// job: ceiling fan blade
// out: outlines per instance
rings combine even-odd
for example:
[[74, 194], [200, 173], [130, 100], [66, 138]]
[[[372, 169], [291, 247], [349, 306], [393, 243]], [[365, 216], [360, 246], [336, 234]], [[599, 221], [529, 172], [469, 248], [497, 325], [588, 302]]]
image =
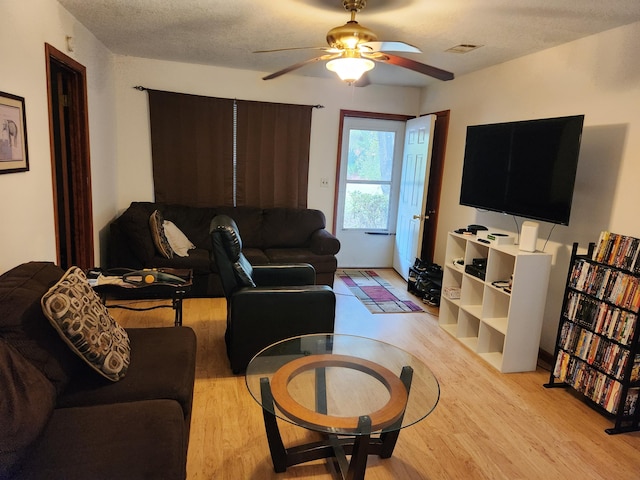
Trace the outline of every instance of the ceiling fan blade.
[[269, 75], [263, 77], [263, 80], [269, 80], [275, 78], [292, 71], [300, 68], [308, 64], [313, 63], [320, 61], [329, 60], [340, 57], [342, 54], [326, 54], [328, 55], [323, 55], [303, 61], [285, 68]]
[[357, 45], [362, 48], [362, 47], [373, 52], [392, 52], [415, 53], [423, 53], [420, 49], [412, 45], [408, 44], [404, 42], [394, 41], [385, 41], [381, 42], [368, 42]]
[[299, 47], [283, 48], [279, 49], [263, 50], [254, 51], [251, 53], [269, 53], [286, 51], [305, 50], [321, 50], [328, 51], [330, 47], [326, 47], [322, 46], [324, 47]]
[[426, 75], [430, 76], [443, 81], [446, 81], [454, 79], [454, 74], [447, 71], [402, 57], [386, 53], [379, 55], [369, 57], [377, 61], [403, 67], [417, 72]]

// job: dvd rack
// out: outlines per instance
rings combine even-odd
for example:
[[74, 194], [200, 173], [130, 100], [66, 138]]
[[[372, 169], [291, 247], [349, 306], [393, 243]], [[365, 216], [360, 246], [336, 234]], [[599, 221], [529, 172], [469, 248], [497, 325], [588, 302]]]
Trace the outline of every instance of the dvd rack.
[[604, 230], [600, 235], [597, 245], [597, 247], [593, 253], [593, 260], [598, 262], [617, 267], [635, 274], [640, 273], [640, 261], [638, 258], [640, 251], [640, 239], [628, 236], [612, 233]]
[[597, 243], [590, 243], [585, 254], [578, 254], [579, 245], [574, 242], [554, 353], [554, 364], [546, 387], [570, 387], [583, 395], [592, 406], [613, 417], [615, 425], [605, 431], [610, 434], [640, 430], [640, 410], [637, 406], [640, 392], [640, 358], [638, 316], [640, 305], [640, 278], [637, 259], [640, 248], [640, 240], [635, 238], [603, 231]]

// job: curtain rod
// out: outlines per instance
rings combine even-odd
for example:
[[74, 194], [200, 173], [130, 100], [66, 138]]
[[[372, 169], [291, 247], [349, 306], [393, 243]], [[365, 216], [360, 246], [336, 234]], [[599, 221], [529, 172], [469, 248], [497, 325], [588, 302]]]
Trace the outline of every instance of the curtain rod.
[[[139, 91], [143, 91], [154, 90], [143, 86], [137, 85], [138, 86], [134, 86], [133, 88]], [[315, 105], [311, 105], [312, 108], [322, 109], [325, 108], [324, 105], [317, 104]], [[169, 93], [178, 93], [176, 92], [166, 92]]]

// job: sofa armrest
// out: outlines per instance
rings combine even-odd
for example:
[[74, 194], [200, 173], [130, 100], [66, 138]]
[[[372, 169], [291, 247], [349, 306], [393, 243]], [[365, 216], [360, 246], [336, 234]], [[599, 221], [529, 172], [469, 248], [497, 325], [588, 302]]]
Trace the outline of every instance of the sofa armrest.
[[[117, 218], [110, 224], [110, 247], [117, 250], [111, 253], [113, 261], [124, 262], [129, 262], [136, 261], [137, 265], [148, 266], [148, 261], [156, 255], [156, 251], [149, 226], [149, 218], [151, 214], [160, 205], [150, 202], [132, 202], [130, 206]], [[110, 268], [119, 267], [140, 268], [131, 264], [127, 264], [109, 265]], [[123, 258], [118, 258], [118, 250], [123, 248]], [[134, 259], [128, 258], [133, 255]]]
[[340, 249], [340, 242], [335, 236], [325, 229], [317, 230], [311, 235], [310, 247], [312, 252], [318, 255], [334, 255], [338, 253]]
[[305, 263], [297, 263], [295, 264], [277, 264], [253, 266], [253, 278], [256, 285], [260, 287], [281, 286], [293, 286], [314, 285], [316, 279], [315, 270], [312, 265]]
[[111, 223], [109, 227], [109, 237], [107, 243], [107, 269], [123, 267], [135, 269], [145, 268], [142, 260], [137, 257], [125, 235], [117, 220]]

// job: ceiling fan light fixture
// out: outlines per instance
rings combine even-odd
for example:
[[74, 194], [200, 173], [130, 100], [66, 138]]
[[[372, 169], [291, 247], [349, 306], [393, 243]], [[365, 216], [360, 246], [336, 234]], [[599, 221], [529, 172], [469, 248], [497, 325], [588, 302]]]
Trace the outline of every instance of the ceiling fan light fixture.
[[374, 67], [374, 61], [360, 57], [344, 57], [329, 61], [326, 65], [327, 69], [336, 73], [340, 78], [342, 80], [349, 84], [356, 82], [361, 78], [364, 73], [373, 69]]
[[[420, 49], [407, 43], [396, 41], [377, 41], [376, 33], [359, 24], [355, 19], [357, 13], [366, 6], [367, 0], [343, 0], [343, 7], [350, 12], [351, 18], [345, 25], [335, 27], [328, 32], [326, 38], [329, 48], [315, 47], [314, 49], [324, 50], [325, 54], [300, 62], [263, 77], [264, 80], [269, 80], [298, 69], [306, 65], [320, 61], [327, 61], [326, 68], [336, 73], [340, 79], [350, 85], [359, 81], [366, 72], [372, 70], [376, 62], [401, 67], [444, 81], [451, 80], [455, 77], [453, 73], [401, 56], [390, 53], [391, 52], [421, 53]], [[270, 50], [271, 51], [298, 50], [301, 48]], [[368, 80], [359, 84], [361, 85], [369, 83]], [[468, 44], [463, 47], [474, 47]]]

